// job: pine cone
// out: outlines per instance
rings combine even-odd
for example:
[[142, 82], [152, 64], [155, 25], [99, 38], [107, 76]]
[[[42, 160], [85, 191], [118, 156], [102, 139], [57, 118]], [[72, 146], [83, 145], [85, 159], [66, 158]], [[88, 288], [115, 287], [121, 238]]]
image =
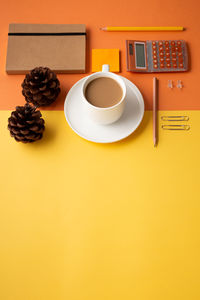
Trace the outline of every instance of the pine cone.
[[57, 97], [60, 92], [60, 83], [55, 73], [48, 68], [46, 67], [37, 67], [31, 71], [30, 72], [30, 73], [26, 75], [24, 80], [22, 84], [22, 89], [23, 87], [22, 93], [24, 96], [26, 101], [38, 107], [42, 106], [46, 106], [49, 105], [55, 101]]
[[10, 135], [15, 138], [15, 140], [19, 142], [20, 141], [24, 143], [33, 142], [42, 138], [43, 132], [45, 127], [44, 126], [44, 121], [41, 117], [41, 112], [34, 107], [28, 104], [25, 104], [25, 106], [17, 106], [15, 111], [11, 112], [11, 116], [8, 120], [8, 130], [10, 131]]

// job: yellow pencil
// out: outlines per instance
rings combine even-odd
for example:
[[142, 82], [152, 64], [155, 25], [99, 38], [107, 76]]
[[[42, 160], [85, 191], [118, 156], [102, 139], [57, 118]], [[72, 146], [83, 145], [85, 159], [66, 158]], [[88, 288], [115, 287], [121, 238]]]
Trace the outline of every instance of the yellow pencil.
[[168, 27], [115, 27], [110, 26], [106, 27], [100, 28], [100, 30], [107, 31], [183, 31], [184, 29], [184, 27], [178, 26], [172, 27], [166, 26]]

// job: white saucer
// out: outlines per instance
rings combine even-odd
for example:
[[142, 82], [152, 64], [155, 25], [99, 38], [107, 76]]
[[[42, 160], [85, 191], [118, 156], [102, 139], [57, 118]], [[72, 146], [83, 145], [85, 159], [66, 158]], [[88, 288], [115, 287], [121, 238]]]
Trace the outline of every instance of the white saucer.
[[135, 131], [141, 122], [144, 114], [144, 103], [143, 98], [139, 90], [132, 82], [125, 78], [121, 77], [124, 81], [126, 85], [127, 89], [127, 93], [126, 100], [125, 109], [121, 118], [117, 121], [109, 125], [99, 125], [90, 120], [84, 112], [84, 109], [82, 101], [81, 90], [84, 81], [88, 77], [85, 77], [77, 82], [70, 90], [67, 95], [65, 100], [64, 107], [64, 111], [66, 119], [69, 125], [78, 135], [87, 140], [92, 141], [98, 143], [110, 143], [115, 142], [121, 140], [125, 138]]

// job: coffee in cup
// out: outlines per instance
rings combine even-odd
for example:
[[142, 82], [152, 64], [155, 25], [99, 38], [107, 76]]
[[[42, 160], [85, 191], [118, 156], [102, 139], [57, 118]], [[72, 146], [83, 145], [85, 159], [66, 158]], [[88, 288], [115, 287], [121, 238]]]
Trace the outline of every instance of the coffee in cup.
[[94, 73], [88, 76], [85, 80], [82, 87], [82, 94], [83, 104], [85, 108], [84, 110], [90, 119], [96, 123], [103, 125], [110, 124], [118, 120], [121, 116], [124, 110], [126, 93], [126, 85], [121, 77], [113, 73], [109, 72], [109, 65], [103, 65], [101, 72]]
[[123, 91], [121, 87], [116, 80], [113, 79], [108, 77], [100, 77], [91, 81], [87, 86], [85, 92], [85, 97], [89, 103], [93, 105], [94, 106], [103, 108], [110, 107], [115, 105], [121, 100], [123, 95]]

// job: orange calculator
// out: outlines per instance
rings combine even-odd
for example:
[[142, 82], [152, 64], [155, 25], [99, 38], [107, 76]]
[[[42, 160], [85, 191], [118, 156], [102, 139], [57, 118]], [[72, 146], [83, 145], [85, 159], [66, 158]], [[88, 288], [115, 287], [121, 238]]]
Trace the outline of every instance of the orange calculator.
[[187, 49], [186, 42], [182, 40], [158, 40], [150, 41], [152, 40], [145, 41], [127, 40], [126, 43], [127, 70], [133, 72], [144, 72], [148, 73], [155, 72], [182, 72], [188, 70], [188, 53]]

